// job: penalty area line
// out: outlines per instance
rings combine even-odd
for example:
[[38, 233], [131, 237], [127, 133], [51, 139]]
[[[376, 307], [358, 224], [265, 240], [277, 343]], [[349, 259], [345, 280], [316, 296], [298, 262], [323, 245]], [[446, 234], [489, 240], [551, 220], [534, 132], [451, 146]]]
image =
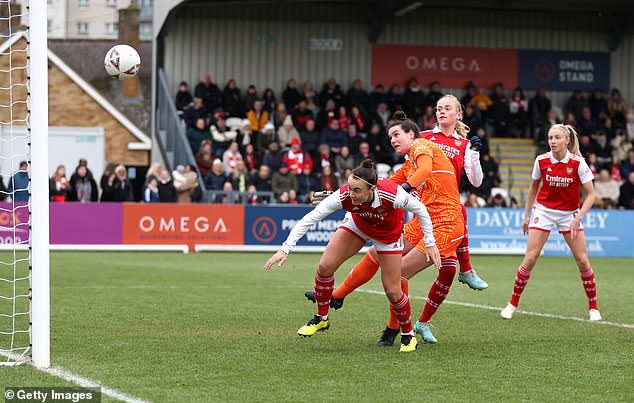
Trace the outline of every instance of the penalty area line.
[[[612, 326], [631, 329], [634, 329], [634, 324], [621, 323], [606, 321], [591, 321], [588, 319], [551, 314], [526, 311], [517, 309], [515, 313], [520, 313], [526, 315], [542, 317], [555, 319], [576, 321], [581, 322], [586, 322], [595, 324]], [[446, 300], [442, 303], [453, 305], [475, 308], [490, 310], [501, 312], [503, 308], [485, 305]], [[369, 290], [363, 289], [357, 289], [356, 291], [370, 294], [385, 295], [384, 291]], [[426, 297], [414, 296], [410, 295], [409, 298], [419, 300], [426, 300]]]
[[[37, 367], [31, 363], [27, 363], [32, 367], [47, 374], [70, 382], [82, 387], [100, 388], [102, 394], [115, 399], [128, 403], [149, 403], [148, 401], [134, 397], [112, 388], [107, 387], [95, 381], [72, 373], [60, 367], [56, 366], [45, 368]], [[0, 356], [3, 356], [9, 359], [14, 360], [21, 358], [16, 354], [5, 352], [0, 352]]]

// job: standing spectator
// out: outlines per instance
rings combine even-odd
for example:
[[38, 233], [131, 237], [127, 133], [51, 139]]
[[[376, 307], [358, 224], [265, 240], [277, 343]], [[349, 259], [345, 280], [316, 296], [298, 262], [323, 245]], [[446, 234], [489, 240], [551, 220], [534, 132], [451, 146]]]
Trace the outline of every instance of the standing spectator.
[[192, 128], [196, 127], [196, 123], [198, 119], [203, 119], [206, 126], [209, 115], [209, 110], [204, 106], [202, 98], [196, 96], [193, 100], [193, 105], [185, 110], [183, 117], [187, 128]]
[[86, 159], [84, 158], [80, 158], [77, 166], [75, 170], [71, 176], [70, 182], [73, 183], [74, 181], [74, 177], [78, 176], [77, 175], [78, 169], [82, 166], [86, 168], [86, 175], [89, 177], [94, 179], [94, 176], [92, 172], [88, 167], [88, 163]]
[[203, 140], [197, 153], [195, 157], [197, 166], [200, 173], [203, 177], [211, 170], [214, 157], [211, 141], [207, 140]]
[[333, 191], [339, 188], [338, 180], [333, 171], [331, 165], [327, 165], [323, 167], [320, 177], [320, 181], [321, 189], [328, 191]]
[[602, 92], [600, 88], [595, 88], [592, 93], [588, 100], [588, 104], [591, 111], [591, 115], [596, 119], [603, 121], [609, 115], [608, 110], [608, 106], [607, 101], [604, 97]]
[[25, 202], [29, 200], [29, 192], [28, 188], [29, 182], [28, 167], [28, 163], [25, 161], [21, 161], [19, 165], [19, 170], [14, 173], [9, 180], [7, 188], [7, 191], [12, 198], [14, 202]]
[[258, 153], [265, 153], [269, 148], [270, 144], [274, 142], [279, 144], [279, 139], [275, 130], [273, 123], [267, 122], [264, 127], [262, 134], [258, 137], [256, 142], [257, 148]]
[[313, 192], [320, 190], [320, 184], [319, 180], [316, 175], [312, 171], [312, 167], [306, 166], [302, 172], [297, 178], [298, 182], [298, 187], [297, 198], [300, 203], [311, 203]]
[[229, 174], [235, 170], [239, 161], [243, 161], [243, 158], [239, 151], [238, 142], [232, 142], [227, 150], [223, 153], [223, 157], [224, 171]]
[[609, 116], [613, 121], [615, 127], [625, 128], [626, 124], [626, 116], [629, 111], [629, 107], [627, 103], [617, 88], [612, 88], [608, 101], [608, 112]]
[[279, 144], [276, 142], [272, 142], [269, 144], [269, 148], [264, 155], [263, 160], [263, 164], [268, 166], [272, 172], [277, 172], [282, 164], [283, 156], [280, 150]]
[[521, 87], [516, 87], [513, 92], [513, 94], [509, 104], [509, 112], [510, 112], [513, 129], [517, 131], [520, 138], [526, 137], [526, 133], [528, 121], [528, 102]]
[[292, 117], [289, 115], [287, 115], [284, 121], [282, 127], [278, 128], [277, 134], [281, 148], [284, 149], [290, 147], [291, 143], [294, 139], [300, 139], [299, 133], [293, 124]]
[[177, 203], [191, 203], [194, 195], [198, 186], [198, 177], [194, 167], [189, 164], [184, 166], [180, 164], [172, 174], [174, 186], [177, 192]]
[[244, 105], [242, 101], [240, 90], [237, 86], [235, 79], [230, 79], [223, 90], [222, 95], [222, 103], [224, 111], [231, 117], [244, 117]]
[[417, 79], [413, 77], [409, 82], [407, 87], [403, 95], [402, 100], [403, 107], [407, 115], [411, 116], [415, 116], [417, 108], [422, 108], [425, 103], [425, 95]]
[[271, 88], [267, 88], [264, 92], [262, 96], [263, 105], [263, 109], [271, 116], [274, 112], [276, 110], [277, 102], [276, 97], [274, 92]]
[[285, 103], [281, 102], [282, 103], [278, 103], [275, 111], [273, 115], [272, 121], [275, 126], [275, 128], [278, 128], [282, 126], [285, 120], [288, 115], [287, 109]]
[[92, 175], [88, 175], [88, 169], [86, 165], [79, 165], [76, 170], [76, 172], [71, 176], [70, 185], [71, 190], [68, 194], [68, 201], [91, 202], [98, 202], [98, 187]]
[[313, 114], [315, 117], [319, 108], [319, 103], [317, 95], [312, 81], [306, 80], [303, 85], [304, 97], [307, 101], [307, 107]]
[[[549, 116], [549, 113], [552, 108], [552, 104], [550, 100], [547, 96], [544, 87], [539, 87], [534, 96], [529, 103], [529, 112], [531, 136], [535, 139], [539, 138], [541, 139], [545, 139], [548, 132], [549, 128], [545, 128], [545, 123]], [[541, 130], [538, 136], [538, 131], [541, 127]]]
[[253, 101], [253, 107], [249, 110], [247, 114], [247, 118], [250, 123], [252, 131], [257, 132], [262, 132], [265, 126], [269, 121], [269, 115], [267, 111], [263, 109], [263, 104], [261, 100], [257, 99]]
[[383, 84], [379, 83], [370, 94], [368, 102], [368, 108], [367, 112], [369, 113], [377, 109], [377, 108], [380, 103], [385, 103], [387, 106], [388, 98], [384, 88]]
[[301, 131], [305, 130], [306, 121], [313, 120], [313, 114], [308, 108], [308, 104], [305, 98], [301, 98], [296, 108], [294, 108], [291, 114], [293, 121], [294, 125], [297, 130]]
[[69, 184], [66, 178], [66, 171], [64, 165], [59, 165], [54, 173], [54, 175], [50, 178], [49, 185], [50, 200], [56, 202], [65, 202], [67, 199], [67, 195], [71, 189]]
[[290, 172], [298, 176], [304, 169], [304, 167], [309, 166], [312, 171], [313, 162], [311, 156], [306, 152], [302, 150], [301, 146], [301, 142], [299, 138], [294, 138], [291, 142], [289, 150], [284, 154], [283, 159], [283, 164], [287, 166]]
[[105, 168], [103, 173], [100, 179], [100, 187], [102, 191], [100, 199], [101, 202], [113, 201], [109, 199], [110, 194], [106, 192], [108, 185], [110, 179], [114, 173], [116, 165], [112, 163], [108, 163]]
[[307, 152], [314, 158], [317, 156], [317, 149], [319, 145], [320, 138], [320, 134], [316, 131], [315, 124], [314, 120], [307, 121], [304, 129], [300, 133], [300, 139], [302, 144], [302, 148]]
[[163, 168], [160, 173], [160, 176], [158, 178], [159, 201], [165, 203], [172, 203], [177, 202], [178, 194], [171, 176], [167, 169]]
[[[128, 202], [133, 201], [133, 193], [131, 184], [128, 178], [125, 166], [120, 164], [115, 167], [113, 172], [108, 176], [102, 196], [102, 201], [123, 202]], [[108, 166], [105, 170], [108, 171]]]
[[330, 123], [329, 127], [322, 130], [321, 138], [319, 143], [324, 143], [328, 144], [332, 153], [337, 154], [339, 153], [342, 146], [347, 145], [347, 138], [346, 133], [339, 128], [339, 120], [333, 119]]
[[333, 100], [338, 107], [343, 101], [344, 96], [339, 86], [334, 78], [331, 78], [323, 85], [322, 90], [319, 95], [320, 104], [325, 105], [328, 100]]
[[283, 101], [286, 106], [287, 110], [292, 112], [293, 110], [299, 102], [302, 97], [297, 88], [296, 79], [292, 78], [287, 81], [286, 89], [283, 92], [282, 97]]
[[628, 209], [634, 209], [634, 171], [631, 171], [628, 176], [626, 180], [620, 188], [619, 206]]
[[208, 111], [213, 112], [223, 104], [221, 102], [222, 98], [220, 88], [213, 82], [209, 74], [204, 74], [201, 79], [201, 83], [200, 81], [195, 88], [194, 96], [201, 99], [205, 107]]
[[439, 82], [440, 81], [435, 81], [430, 84], [430, 89], [429, 93], [428, 93], [425, 101], [426, 101], [425, 105], [431, 105], [432, 107], [436, 107], [435, 106], [439, 100], [443, 97], [443, 93], [441, 91], [441, 86]]
[[0, 175], [0, 201], [6, 201], [10, 194], [4, 184], [3, 178]]
[[616, 207], [619, 200], [620, 193], [619, 184], [611, 177], [609, 169], [603, 168], [599, 171], [599, 176], [595, 182], [596, 203], [603, 208], [612, 209]]
[[150, 176], [148, 179], [143, 191], [143, 197], [142, 201], [148, 203], [156, 203], [160, 202], [159, 192], [158, 185], [158, 179], [154, 176]]
[[193, 154], [200, 148], [202, 141], [207, 140], [211, 140], [212, 136], [209, 130], [207, 130], [205, 120], [199, 117], [196, 122], [195, 127], [191, 127], [186, 129], [186, 135]]
[[298, 187], [297, 179], [296, 175], [290, 172], [286, 164], [282, 163], [278, 172], [275, 172], [272, 177], [272, 189], [278, 198], [279, 199], [284, 192], [288, 194], [292, 191], [296, 194]]
[[368, 110], [368, 101], [369, 101], [367, 92], [362, 88], [362, 83], [360, 79], [355, 79], [352, 85], [349, 89], [346, 95], [346, 105], [348, 109], [355, 105], [366, 111]]
[[567, 102], [564, 108], [564, 114], [572, 113], [574, 116], [577, 122], [581, 120], [582, 114], [582, 109], [588, 106], [588, 103], [583, 93], [580, 89], [576, 89]]
[[248, 86], [248, 87], [244, 97], [244, 106], [246, 111], [253, 109], [254, 105], [254, 103], [258, 97], [257, 93], [257, 89], [255, 85], [252, 84]]
[[183, 81], [179, 85], [178, 91], [175, 97], [175, 103], [177, 111], [181, 114], [184, 113], [184, 110], [190, 107], [193, 101], [193, 98], [188, 88], [187, 82]]
[[335, 156], [334, 160], [335, 172], [341, 175], [348, 169], [354, 169], [356, 166], [354, 157], [351, 155], [350, 150], [347, 146], [343, 146], [339, 155]]

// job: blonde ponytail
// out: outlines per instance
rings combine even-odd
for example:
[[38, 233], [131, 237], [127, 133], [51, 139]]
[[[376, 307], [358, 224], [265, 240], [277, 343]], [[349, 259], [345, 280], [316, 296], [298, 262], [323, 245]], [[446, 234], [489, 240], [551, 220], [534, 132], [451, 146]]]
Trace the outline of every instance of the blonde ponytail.
[[570, 142], [569, 141], [568, 147], [569, 151], [574, 154], [578, 156], [582, 156], [580, 152], [580, 149], [578, 135], [575, 129], [572, 125], [564, 125], [565, 130], [568, 134]]

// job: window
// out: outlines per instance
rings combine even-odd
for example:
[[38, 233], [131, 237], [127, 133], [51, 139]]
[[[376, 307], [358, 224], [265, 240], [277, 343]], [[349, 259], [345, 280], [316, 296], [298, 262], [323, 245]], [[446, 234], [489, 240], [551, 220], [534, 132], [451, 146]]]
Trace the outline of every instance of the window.
[[86, 8], [89, 7], [89, 0], [77, 0], [77, 3], [78, 7], [82, 8]]
[[107, 22], [106, 25], [106, 34], [109, 35], [114, 35], [118, 34], [118, 23], [116, 22]]
[[77, 33], [80, 35], [87, 35], [88, 33], [88, 23], [86, 22], [78, 22], [77, 25]]
[[140, 23], [139, 31], [139, 35], [141, 40], [148, 40], [152, 39], [152, 23]]
[[109, 7], [116, 7], [117, 5], [117, 0], [106, 0], [106, 6]]

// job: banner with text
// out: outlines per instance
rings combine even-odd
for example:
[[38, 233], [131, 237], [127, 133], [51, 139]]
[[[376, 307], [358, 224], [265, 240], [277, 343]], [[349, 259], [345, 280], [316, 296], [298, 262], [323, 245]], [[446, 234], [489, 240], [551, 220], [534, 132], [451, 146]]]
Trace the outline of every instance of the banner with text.
[[588, 91], [599, 88], [605, 92], [610, 90], [610, 54], [606, 52], [573, 52], [530, 50], [519, 50], [519, 85], [526, 90], [535, 90], [541, 87], [551, 91], [573, 91], [577, 89]]
[[[491, 254], [502, 253], [511, 253], [524, 254], [526, 246], [527, 236], [522, 234], [523, 209], [475, 208], [467, 208], [468, 218], [470, 249], [474, 252]], [[630, 233], [634, 215], [631, 211], [591, 210], [586, 215], [582, 221], [587, 241], [589, 256], [634, 257]], [[544, 248], [544, 256], [572, 256], [567, 244], [562, 235], [553, 230]]]
[[[268, 207], [246, 206], [245, 211], [245, 216], [244, 241], [245, 245], [281, 245], [289, 235], [290, 231], [303, 216], [313, 209], [309, 207], [272, 206]], [[298, 243], [299, 246], [325, 246], [339, 226], [344, 216], [344, 211], [339, 211], [332, 214], [311, 228], [306, 234]]]
[[29, 240], [29, 213], [28, 204], [24, 203], [0, 203], [0, 244], [28, 244]]
[[372, 48], [371, 63], [371, 79], [373, 87], [381, 82], [385, 87], [396, 83], [403, 86], [412, 78], [416, 78], [423, 87], [427, 86], [434, 81], [438, 80], [443, 88], [464, 88], [469, 81], [473, 81], [477, 87], [489, 87], [498, 82], [502, 82], [505, 88], [512, 88], [517, 85], [518, 53], [517, 49], [501, 49], [427, 46], [373, 44]]

